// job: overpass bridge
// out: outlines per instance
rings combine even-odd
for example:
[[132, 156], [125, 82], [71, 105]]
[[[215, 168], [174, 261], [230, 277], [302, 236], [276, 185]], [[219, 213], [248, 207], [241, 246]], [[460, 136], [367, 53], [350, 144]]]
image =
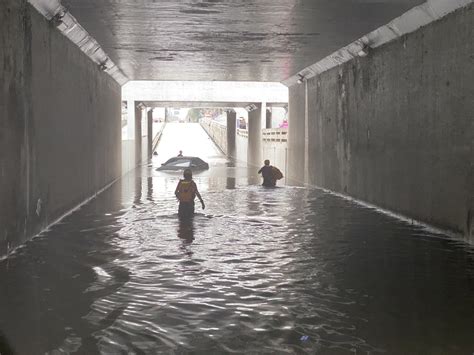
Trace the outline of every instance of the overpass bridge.
[[[262, 129], [271, 128], [271, 111], [266, 109], [273, 107], [288, 107], [288, 88], [282, 84], [278, 83], [252, 82], [213, 82], [139, 81], [132, 81], [124, 85], [122, 89], [122, 100], [127, 102], [128, 138], [135, 141], [135, 149], [137, 156], [142, 157], [142, 131], [148, 129], [146, 135], [151, 137], [152, 108], [161, 107], [176, 107], [209, 108], [214, 107], [227, 108], [227, 120], [226, 147], [229, 157], [236, 158], [236, 113], [232, 108], [244, 108], [249, 112], [248, 147], [245, 149], [248, 153], [244, 160], [257, 167], [262, 161]], [[146, 116], [147, 124], [142, 130], [143, 120]], [[150, 144], [148, 144], [148, 152], [151, 153]]]

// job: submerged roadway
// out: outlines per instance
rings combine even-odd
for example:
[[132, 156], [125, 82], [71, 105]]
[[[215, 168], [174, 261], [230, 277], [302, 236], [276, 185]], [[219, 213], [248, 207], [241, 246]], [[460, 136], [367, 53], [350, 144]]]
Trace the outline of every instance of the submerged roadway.
[[[467, 354], [473, 351], [474, 300], [471, 296], [474, 277], [474, 249], [470, 246], [318, 189], [281, 186], [275, 189], [262, 189], [255, 170], [226, 160], [198, 124], [168, 124], [152, 161], [121, 179], [107, 190], [0, 263], [0, 331], [6, 343], [19, 354], [70, 353], [90, 354], [223, 353], [427, 353]], [[154, 170], [180, 149], [186, 154], [199, 156], [210, 163], [210, 170], [194, 175], [206, 203], [206, 211], [199, 210], [193, 221], [181, 224], [177, 217], [177, 204], [173, 193], [180, 175]]]

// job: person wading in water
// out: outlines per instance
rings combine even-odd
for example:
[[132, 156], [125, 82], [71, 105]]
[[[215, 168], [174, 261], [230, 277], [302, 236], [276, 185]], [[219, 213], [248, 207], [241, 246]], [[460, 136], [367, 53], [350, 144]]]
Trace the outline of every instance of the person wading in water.
[[203, 200], [198, 190], [196, 183], [192, 179], [192, 171], [189, 169], [185, 169], [183, 173], [184, 179], [180, 180], [176, 188], [175, 193], [176, 196], [179, 201], [179, 205], [178, 216], [181, 218], [191, 218], [194, 214], [194, 201], [197, 196], [201, 203], [203, 209], [205, 209], [205, 205]]
[[262, 185], [266, 187], [275, 187], [276, 185], [276, 181], [282, 179], [283, 175], [279, 169], [275, 167], [270, 165], [270, 161], [269, 160], [265, 160], [264, 162], [264, 166], [258, 171], [258, 174], [262, 174], [263, 180], [263, 181]]

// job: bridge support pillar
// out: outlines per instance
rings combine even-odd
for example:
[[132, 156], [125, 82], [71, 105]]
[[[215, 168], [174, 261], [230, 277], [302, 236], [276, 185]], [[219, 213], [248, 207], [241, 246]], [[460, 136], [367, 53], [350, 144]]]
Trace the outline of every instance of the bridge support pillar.
[[227, 111], [227, 153], [228, 157], [235, 158], [236, 156], [236, 113], [234, 110], [231, 110]]
[[265, 124], [265, 128], [268, 129], [272, 128], [272, 112], [268, 107], [266, 110], [266, 117]]
[[154, 140], [153, 133], [153, 109], [149, 109], [147, 113], [147, 150], [148, 158], [152, 157], [153, 151], [153, 138]]
[[261, 104], [256, 104], [257, 108], [249, 112], [248, 127], [248, 143], [247, 160], [248, 164], [254, 166], [258, 166], [262, 165], [262, 150], [261, 146], [262, 136], [262, 121], [265, 122], [266, 118], [266, 103], [259, 103]]
[[142, 123], [141, 125], [142, 119], [142, 111], [141, 104], [135, 101], [134, 103], [135, 119], [134, 126], [135, 124], [135, 136], [134, 134], [135, 142], [135, 166], [141, 165], [140, 164], [142, 160]]
[[134, 140], [135, 138], [135, 106], [136, 102], [132, 100], [128, 100], [127, 103], [127, 112], [128, 110], [127, 117], [127, 139], [130, 140]]

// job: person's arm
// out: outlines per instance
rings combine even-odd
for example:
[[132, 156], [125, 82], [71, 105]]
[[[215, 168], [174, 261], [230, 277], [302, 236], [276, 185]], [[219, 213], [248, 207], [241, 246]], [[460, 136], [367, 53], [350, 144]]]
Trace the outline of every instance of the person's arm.
[[261, 168], [258, 172], [258, 174], [261, 174], [262, 173], [262, 169], [264, 168]]
[[205, 209], [205, 205], [200, 193], [199, 192], [196, 184], [194, 182], [196, 195], [197, 196], [201, 203], [202, 207], [202, 209]]
[[180, 181], [177, 186], [175, 191], [175, 195], [178, 200], [179, 200], [179, 189], [181, 181]]

